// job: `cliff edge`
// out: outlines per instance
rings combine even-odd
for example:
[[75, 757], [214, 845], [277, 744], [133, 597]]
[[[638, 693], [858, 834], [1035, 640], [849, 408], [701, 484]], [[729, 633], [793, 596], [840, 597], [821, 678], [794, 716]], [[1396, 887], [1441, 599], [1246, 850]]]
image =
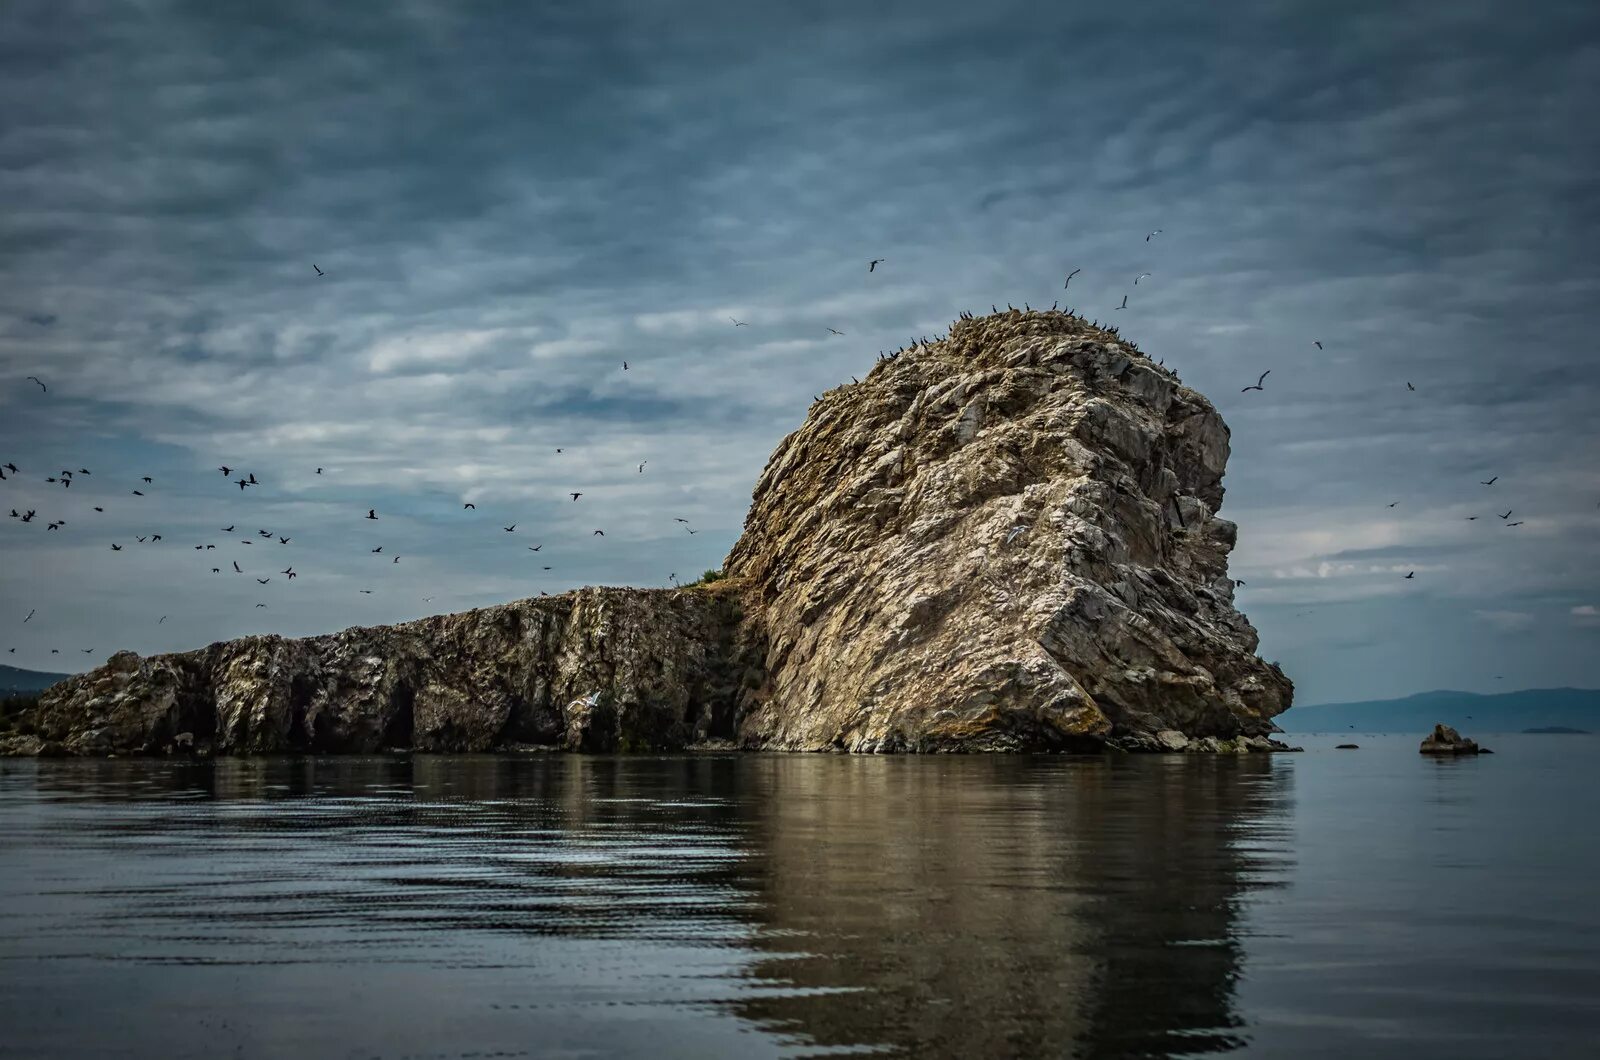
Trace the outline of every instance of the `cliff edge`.
[[101, 668], [54, 686], [0, 738], [0, 753], [265, 753], [290, 751], [471, 750], [526, 746], [588, 750], [662, 750], [719, 741], [750, 749], [879, 751], [1073, 750], [1108, 746], [1150, 750], [1271, 750], [1272, 717], [1290, 706], [1292, 685], [1279, 668], [1256, 657], [1257, 633], [1235, 607], [1226, 562], [1237, 528], [1219, 516], [1229, 431], [1210, 403], [1116, 334], [1065, 312], [1014, 311], [956, 321], [948, 336], [883, 358], [862, 381], [828, 391], [777, 449], [757, 484], [743, 534], [727, 559], [723, 583], [672, 590], [592, 589], [462, 613], [299, 640], [257, 636], [149, 659], [121, 652]]

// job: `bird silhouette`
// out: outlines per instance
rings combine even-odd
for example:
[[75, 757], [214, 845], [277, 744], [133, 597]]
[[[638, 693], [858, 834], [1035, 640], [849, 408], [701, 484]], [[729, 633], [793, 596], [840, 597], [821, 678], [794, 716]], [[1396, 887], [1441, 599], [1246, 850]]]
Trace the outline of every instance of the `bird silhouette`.
[[575, 502], [582, 496], [582, 492], [574, 492], [570, 494], [573, 501]]
[[1064, 285], [1064, 289], [1067, 289], [1070, 285], [1070, 280], [1082, 271], [1081, 268], [1076, 268], [1067, 275]]
[[258, 603], [254, 605], [257, 608], [265, 608], [268, 606], [263, 603]]
[[270, 580], [270, 578], [257, 578], [258, 584], [267, 584]]
[[230, 475], [233, 469], [227, 466], [221, 466], [217, 469], [226, 477]]
[[1154, 234], [1160, 234], [1164, 231], [1158, 228], [1147, 234], [1145, 241], [1150, 241]]
[[593, 536], [605, 536], [603, 530], [597, 529], [593, 531]]
[[378, 554], [382, 552], [383, 546], [379, 546], [370, 550], [374, 554]]
[[1508, 510], [1507, 512], [1499, 516], [1503, 520], [1508, 519], [1513, 510]]
[[321, 269], [314, 263], [313, 267], [315, 271], [317, 276], [321, 277], [321, 276], [325, 275]]
[[121, 551], [122, 547], [114, 543], [110, 546], [112, 551]]
[[253, 472], [248, 474], [247, 478], [248, 484], [253, 485], [259, 485], [253, 473]]
[[33, 617], [36, 612], [36, 609], [30, 609], [30, 611], [23, 621], [24, 624], [28, 622]]
[[1519, 520], [1520, 521], [1511, 522], [1504, 524], [1508, 527], [1520, 526], [1523, 525], [1523, 521]]
[[296, 572], [291, 567], [279, 573], [286, 575], [291, 580], [297, 576]]
[[886, 259], [874, 259], [869, 262], [869, 273], [874, 272], [876, 264], [883, 263]]
[[1390, 502], [1386, 507], [1393, 508], [1397, 506], [1398, 502]]
[[541, 545], [531, 546], [528, 547], [528, 550], [537, 552], [542, 549], [542, 543]]
[[628, 363], [625, 359], [622, 363], [622, 370], [626, 371], [630, 369]]
[[138, 490], [133, 490], [131, 495], [138, 496], [145, 496], [142, 492]]
[[280, 544], [286, 545], [290, 542], [290, 538], [286, 537], [279, 537]]
[[1409, 580], [1414, 578], [1415, 573], [1416, 572], [1412, 571], [1405, 575], [1405, 579]]
[[398, 555], [393, 557], [392, 563], [397, 565], [401, 558]]
[[323, 474], [324, 469], [321, 467], [317, 467], [314, 472], [319, 475]]
[[378, 518], [375, 513], [375, 509], [369, 509], [368, 516], [364, 517], [370, 520], [375, 520]]
[[1314, 344], [1319, 350], [1323, 349], [1323, 345], [1320, 341], [1314, 340]]
[[34, 382], [41, 387], [41, 391], [47, 392], [47, 386], [35, 376], [29, 375], [27, 379]]
[[642, 474], [647, 463], [647, 461], [641, 461], [638, 466], [638, 473]]
[[359, 590], [360, 593], [369, 595], [372, 594], [373, 590]]
[[835, 335], [843, 337], [844, 333], [837, 330], [831, 327], [828, 327], [827, 330], [831, 333]]
[[104, 508], [97, 506], [93, 508], [94, 511], [104, 513]]
[[1415, 391], [1415, 386], [1411, 382], [1407, 381], [1406, 385], [1409, 392], [1410, 391]]
[[1127, 308], [1127, 303], [1128, 297], [1125, 293], [1121, 305], [1114, 308], [1118, 310]]
[[686, 527], [687, 532], [691, 535], [697, 534], [699, 531], [695, 529], [689, 528]]
[[1247, 392], [1251, 390], [1264, 391], [1264, 380], [1271, 370], [1270, 369], [1263, 372], [1258, 379], [1258, 383], [1252, 386], [1248, 386], [1241, 389], [1241, 392]]
[[148, 484], [153, 482], [152, 478], [148, 476], [142, 477], [142, 481]]
[[226, 528], [222, 528], [222, 532], [233, 532], [235, 528], [234, 524]]
[[470, 503], [464, 503], [463, 510], [475, 510], [476, 507], [475, 504], [468, 502]]
[[503, 531], [510, 533], [515, 531], [516, 524], [512, 524], [511, 526], [503, 527]]
[[1151, 273], [1146, 272], [1138, 275], [1134, 281], [1134, 285], [1137, 285], [1140, 279], [1151, 276]]
[[741, 322], [734, 318], [730, 316], [730, 322], [731, 320], [734, 326], [748, 326], [747, 322]]
[[232, 561], [232, 567], [236, 573], [242, 573], [242, 569], [238, 565], [237, 561]]
[[1496, 475], [1489, 480], [1480, 482], [1486, 486], [1492, 486], [1497, 480], [1498, 476]]

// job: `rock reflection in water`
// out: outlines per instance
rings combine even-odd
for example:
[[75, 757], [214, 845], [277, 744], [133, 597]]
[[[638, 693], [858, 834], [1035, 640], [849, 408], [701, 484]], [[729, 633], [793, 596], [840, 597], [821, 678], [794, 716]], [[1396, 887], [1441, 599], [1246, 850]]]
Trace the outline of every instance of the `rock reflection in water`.
[[1245, 888], [1280, 879], [1286, 775], [1269, 758], [871, 758], [762, 755], [652, 758], [514, 757], [229, 760], [206, 764], [89, 761], [0, 763], [0, 1008], [11, 1013], [8, 1048], [59, 1055], [568, 1055], [730, 1056], [807, 1055], [827, 1048], [935, 1055], [1161, 1055], [1227, 1049], [1238, 1043], [1236, 907]]

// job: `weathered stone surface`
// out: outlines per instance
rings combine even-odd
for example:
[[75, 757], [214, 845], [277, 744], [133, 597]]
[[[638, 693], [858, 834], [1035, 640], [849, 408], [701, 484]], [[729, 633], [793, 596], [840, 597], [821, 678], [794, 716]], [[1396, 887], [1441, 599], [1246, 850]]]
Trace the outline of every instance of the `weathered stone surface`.
[[675, 749], [717, 730], [729, 733], [745, 673], [737, 594], [705, 589], [668, 590], [586, 589], [577, 592], [385, 627], [355, 628], [332, 635], [295, 640], [266, 636], [219, 643], [198, 651], [143, 659], [130, 652], [118, 653], [100, 668], [48, 689], [30, 720], [31, 733], [0, 742], [0, 750], [28, 754], [56, 747], [69, 754], [172, 753], [370, 752], [392, 747], [431, 751], [481, 751], [512, 744], [543, 744], [593, 751]]
[[469, 751], [532, 746], [588, 751], [658, 749], [710, 743], [755, 748], [870, 752], [1093, 749], [1237, 752], [1274, 749], [1272, 717], [1288, 707], [1293, 687], [1278, 667], [1256, 658], [1257, 633], [1235, 608], [1226, 562], [1238, 531], [1219, 516], [1229, 431], [1211, 404], [1115, 334], [1062, 312], [1014, 312], [956, 322], [949, 337], [881, 361], [863, 381], [828, 392], [774, 454], [757, 485], [743, 535], [727, 559], [727, 581], [685, 590], [589, 589], [464, 613], [298, 640], [257, 636], [148, 660], [123, 652], [99, 669], [51, 688], [15, 733], [0, 738], [0, 753], [251, 753], [379, 750]]
[[1174, 730], [1196, 749], [1237, 749], [1237, 740], [1276, 732], [1270, 718], [1288, 707], [1293, 687], [1279, 669], [1256, 658], [1257, 633], [1236, 610], [1225, 563], [1237, 529], [1217, 515], [1229, 445], [1227, 428], [1211, 404], [1117, 336], [1064, 313], [1014, 312], [956, 322], [949, 337], [880, 362], [862, 382], [828, 392], [770, 460], [726, 572], [749, 583], [747, 610], [768, 646], [765, 684], [750, 698], [740, 734], [746, 746], [864, 751], [1070, 748], [1107, 742], [1137, 749], [1176, 749], [1162, 731]]
[[1475, 741], [1461, 736], [1456, 730], [1449, 726], [1437, 723], [1433, 732], [1423, 739], [1419, 749], [1420, 753], [1449, 755], [1462, 754], [1480, 754], [1481, 750]]

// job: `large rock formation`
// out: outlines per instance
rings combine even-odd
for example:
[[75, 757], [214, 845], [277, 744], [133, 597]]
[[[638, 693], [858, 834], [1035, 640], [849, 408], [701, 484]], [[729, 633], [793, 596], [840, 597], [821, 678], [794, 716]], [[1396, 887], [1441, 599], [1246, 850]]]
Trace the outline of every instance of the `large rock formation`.
[[0, 751], [98, 753], [159, 750], [183, 742], [218, 752], [486, 749], [521, 744], [589, 750], [667, 748], [727, 739], [749, 749], [885, 751], [1080, 749], [1108, 745], [1147, 750], [1268, 750], [1273, 716], [1289, 706], [1292, 686], [1279, 668], [1256, 658], [1257, 634], [1235, 607], [1226, 562], [1237, 528], [1219, 517], [1229, 432], [1212, 405], [1114, 333], [1063, 312], [1013, 312], [957, 321], [948, 337], [881, 360], [863, 381], [828, 392], [771, 458], [721, 583], [676, 590], [587, 589], [557, 597], [296, 641], [260, 636], [143, 661], [129, 652], [50, 690]]

